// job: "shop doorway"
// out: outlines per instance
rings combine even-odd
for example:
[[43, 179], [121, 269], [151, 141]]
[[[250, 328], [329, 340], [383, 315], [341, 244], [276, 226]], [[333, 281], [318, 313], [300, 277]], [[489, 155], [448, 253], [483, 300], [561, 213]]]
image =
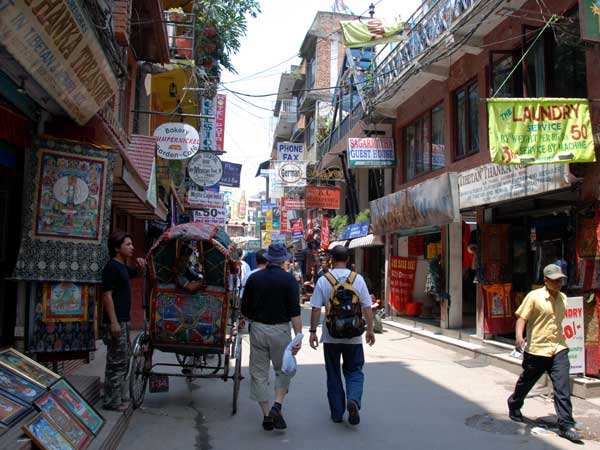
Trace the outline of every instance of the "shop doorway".
[[463, 222], [462, 231], [463, 235], [462, 256], [462, 328], [466, 329], [476, 329], [476, 310], [478, 281], [477, 276], [477, 252], [478, 248], [477, 225], [475, 220], [470, 219]]

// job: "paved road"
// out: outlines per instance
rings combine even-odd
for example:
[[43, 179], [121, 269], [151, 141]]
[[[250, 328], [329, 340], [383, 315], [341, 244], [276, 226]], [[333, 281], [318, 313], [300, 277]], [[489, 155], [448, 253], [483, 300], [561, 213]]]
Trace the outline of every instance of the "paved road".
[[[336, 425], [330, 421], [325, 391], [325, 375], [321, 351], [312, 351], [305, 338], [305, 345], [298, 357], [299, 367], [283, 410], [289, 428], [284, 432], [264, 432], [261, 427], [261, 417], [258, 405], [248, 399], [249, 378], [242, 382], [238, 415], [230, 416], [232, 383], [219, 380], [200, 380], [190, 383], [178, 378], [172, 378], [169, 393], [153, 394], [147, 393], [142, 407], [135, 412], [118, 450], [228, 450], [232, 449], [259, 450], [384, 449], [400, 448], [411, 449], [548, 449], [571, 448], [575, 445], [552, 433], [536, 434], [532, 427], [513, 423], [506, 416], [505, 402], [516, 381], [515, 375], [491, 366], [467, 368], [458, 363], [469, 359], [454, 352], [391, 330], [377, 336], [376, 346], [366, 349], [366, 380], [360, 426], [353, 427], [346, 423]], [[525, 405], [523, 412], [527, 417], [538, 418], [554, 415], [554, 407], [542, 395], [546, 390], [538, 389]], [[600, 409], [590, 403], [577, 401], [575, 411], [576, 418], [587, 424], [600, 423]], [[600, 443], [586, 440], [586, 449], [600, 449]], [[247, 376], [248, 346], [246, 342], [243, 374]], [[161, 360], [175, 360], [172, 354], [158, 354]], [[304, 308], [303, 314], [307, 325], [309, 310]]]

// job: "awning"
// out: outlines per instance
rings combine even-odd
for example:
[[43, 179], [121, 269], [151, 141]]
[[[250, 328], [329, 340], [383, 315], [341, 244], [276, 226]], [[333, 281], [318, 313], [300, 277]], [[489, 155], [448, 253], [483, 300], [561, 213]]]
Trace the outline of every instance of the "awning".
[[367, 247], [380, 246], [384, 246], [383, 238], [381, 235], [367, 234], [369, 235], [350, 240], [348, 247], [349, 249], [356, 248]]
[[339, 245], [346, 246], [348, 240], [342, 240], [340, 241], [334, 241], [329, 244], [328, 249], [329, 250], [330, 250]]

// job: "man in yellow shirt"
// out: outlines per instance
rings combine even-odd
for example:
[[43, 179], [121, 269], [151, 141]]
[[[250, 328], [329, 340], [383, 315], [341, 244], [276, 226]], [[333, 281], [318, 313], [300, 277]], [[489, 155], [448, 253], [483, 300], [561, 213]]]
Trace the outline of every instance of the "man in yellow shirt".
[[[543, 269], [545, 287], [531, 291], [525, 298], [516, 312], [516, 349], [523, 352], [523, 371], [516, 384], [514, 393], [508, 398], [509, 416], [512, 420], [522, 422], [524, 418], [520, 410], [528, 393], [543, 374], [547, 372], [553, 382], [555, 408], [558, 417], [559, 435], [571, 441], [581, 441], [581, 435], [575, 428], [575, 422], [572, 416], [572, 406], [570, 396], [568, 348], [562, 332], [562, 323], [566, 308], [566, 295], [560, 291], [565, 276], [558, 265], [550, 264]], [[528, 343], [526, 349], [523, 333], [526, 326]]]

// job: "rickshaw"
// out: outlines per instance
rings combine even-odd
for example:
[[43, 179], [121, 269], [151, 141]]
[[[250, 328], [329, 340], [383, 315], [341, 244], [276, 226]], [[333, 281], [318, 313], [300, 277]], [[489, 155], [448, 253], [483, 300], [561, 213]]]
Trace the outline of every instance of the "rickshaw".
[[[200, 223], [186, 223], [169, 228], [156, 242], [147, 254], [149, 292], [144, 303], [146, 314], [145, 330], [136, 337], [133, 344], [130, 371], [130, 395], [135, 409], [142, 404], [148, 385], [151, 393], [168, 391], [169, 377], [184, 377], [191, 381], [200, 378], [221, 378], [225, 381], [233, 380], [233, 393], [232, 414], [236, 414], [239, 389], [242, 378], [241, 371], [242, 349], [240, 327], [240, 301], [237, 286], [239, 267], [234, 245], [222, 229], [212, 225]], [[182, 270], [188, 270], [191, 262], [199, 262], [203, 267], [203, 277], [199, 284], [199, 290], [192, 292], [184, 289], [178, 281]], [[176, 355], [176, 362], [153, 362], [153, 354], [155, 350]], [[231, 372], [232, 358], [236, 362]]]

